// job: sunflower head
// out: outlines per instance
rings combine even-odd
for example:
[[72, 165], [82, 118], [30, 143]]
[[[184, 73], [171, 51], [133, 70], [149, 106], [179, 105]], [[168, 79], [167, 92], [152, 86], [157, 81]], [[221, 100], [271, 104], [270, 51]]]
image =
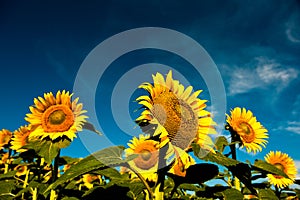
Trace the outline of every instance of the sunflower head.
[[14, 169], [16, 172], [16, 176], [21, 176], [26, 174], [28, 169], [29, 168], [25, 165], [17, 165]]
[[245, 147], [248, 153], [250, 152], [257, 153], [258, 151], [262, 151], [262, 147], [266, 147], [267, 141], [268, 136], [267, 131], [261, 124], [261, 123], [256, 120], [256, 117], [254, 117], [252, 112], [249, 109], [248, 112], [245, 108], [241, 108], [237, 107], [230, 111], [230, 115], [231, 116], [227, 115], [227, 120], [226, 120], [229, 126], [228, 129], [231, 130], [232, 136], [233, 138], [238, 137], [243, 146]]
[[11, 164], [9, 163], [13, 162], [14, 159], [13, 158], [9, 158], [9, 153], [7, 152], [8, 153], [0, 154], [2, 156], [0, 161], [0, 165], [3, 164]]
[[96, 181], [102, 179], [98, 176], [93, 174], [84, 174], [82, 179], [84, 184], [84, 186], [85, 186], [89, 189], [93, 188], [93, 183]]
[[[129, 165], [131, 169], [139, 173], [146, 179], [150, 181], [154, 181], [154, 183], [157, 179], [157, 175], [156, 173], [158, 168], [159, 150], [159, 143], [156, 141], [149, 139], [149, 136], [140, 135], [139, 138], [134, 137], [128, 144], [129, 148], [125, 149], [125, 152], [126, 156], [133, 155], [137, 155], [137, 157], [131, 161], [129, 161]], [[133, 173], [130, 174], [134, 175]]]
[[14, 133], [12, 139], [11, 145], [11, 149], [16, 150], [18, 152], [24, 152], [27, 150], [21, 148], [27, 144], [28, 144], [29, 140], [29, 136], [31, 132], [32, 132], [31, 127], [26, 125], [27, 126], [21, 126], [18, 130], [14, 131]]
[[281, 176], [270, 174], [267, 175], [270, 183], [280, 188], [283, 188], [291, 184], [293, 184], [294, 180], [296, 177], [297, 173], [297, 169], [293, 160], [293, 159], [288, 156], [288, 154], [277, 151], [276, 152], [272, 151], [265, 156], [266, 163], [267, 162], [273, 165], [284, 172], [290, 178], [286, 178]]
[[182, 150], [181, 149], [174, 146], [175, 162], [171, 169], [170, 168], [169, 172], [178, 176], [180, 176], [185, 177], [186, 173], [186, 171], [190, 166], [195, 164], [195, 160], [186, 152]]
[[2, 129], [0, 132], [0, 149], [4, 148], [3, 147], [8, 145], [11, 139], [12, 135], [12, 134], [9, 130], [5, 129]]
[[76, 136], [76, 132], [80, 131], [82, 130], [82, 126], [86, 121], [87, 116], [83, 115], [86, 111], [82, 109], [82, 104], [78, 102], [78, 97], [73, 101], [71, 101], [72, 94], [63, 90], [62, 92], [58, 91], [55, 97], [52, 92], [44, 94], [44, 98], [40, 97], [34, 99], [34, 106], [30, 106], [31, 113], [27, 114], [25, 120], [29, 122], [34, 129], [29, 137], [37, 137], [42, 139], [47, 138], [54, 140], [59, 138], [66, 137], [72, 141]]
[[[206, 100], [199, 99], [198, 96], [201, 92], [201, 90], [192, 93], [193, 87], [191, 86], [186, 88], [176, 80], [173, 80], [171, 71], [170, 70], [165, 79], [160, 72], [153, 76], [153, 84], [147, 83], [143, 83], [138, 87], [148, 91], [149, 96], [141, 96], [136, 99], [145, 109], [135, 121], [140, 125], [157, 125], [152, 135], [160, 135], [160, 138], [164, 138], [165, 144], [169, 141], [174, 145], [183, 149], [187, 149], [196, 138], [198, 144], [206, 145], [207, 140], [201, 140], [209, 134], [214, 132], [214, 126], [215, 124], [211, 118], [209, 112], [205, 110], [206, 104]], [[208, 145], [212, 144], [211, 139]]]

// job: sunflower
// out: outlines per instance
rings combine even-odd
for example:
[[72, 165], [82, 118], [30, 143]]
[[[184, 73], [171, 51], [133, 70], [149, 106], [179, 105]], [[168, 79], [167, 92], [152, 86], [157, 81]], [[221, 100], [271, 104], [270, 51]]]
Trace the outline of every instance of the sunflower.
[[21, 126], [18, 130], [14, 131], [14, 132], [11, 144], [11, 149], [16, 150], [18, 152], [24, 152], [27, 150], [21, 148], [27, 144], [28, 144], [29, 136], [32, 131], [30, 127], [26, 125], [27, 126]]
[[5, 146], [9, 144], [10, 140], [11, 140], [12, 134], [9, 130], [5, 129], [2, 129], [0, 132], [0, 149], [1, 149]]
[[53, 140], [65, 136], [71, 140], [73, 140], [76, 136], [76, 132], [80, 131], [82, 130], [82, 126], [86, 121], [87, 116], [81, 115], [87, 111], [82, 110], [82, 105], [80, 102], [78, 105], [78, 97], [72, 103], [71, 98], [72, 94], [63, 90], [62, 92], [58, 91], [55, 98], [52, 92], [44, 94], [44, 98], [40, 97], [34, 99], [34, 106], [30, 106], [31, 113], [27, 114], [25, 120], [29, 122], [34, 128], [32, 132], [29, 137], [38, 137], [43, 139], [48, 137]]
[[[157, 179], [157, 175], [156, 173], [158, 168], [159, 150], [159, 145], [158, 141], [150, 140], [148, 135], [144, 136], [145, 135], [140, 135], [139, 138], [135, 137], [128, 143], [129, 148], [125, 149], [125, 155], [127, 156], [135, 154], [138, 155], [136, 158], [131, 161], [128, 162], [128, 163], [132, 170], [133, 170], [139, 173], [147, 180], [155, 182]], [[134, 176], [134, 174], [130, 172], [133, 176]]]
[[175, 162], [171, 169], [168, 171], [171, 173], [176, 174], [174, 175], [185, 177], [186, 173], [186, 171], [190, 166], [195, 164], [195, 160], [187, 153], [181, 149], [174, 146], [174, 153], [176, 154], [175, 157]]
[[16, 176], [19, 176], [26, 175], [28, 168], [26, 165], [17, 165], [14, 169], [16, 172]]
[[267, 175], [270, 183], [280, 188], [283, 188], [291, 184], [293, 184], [294, 180], [296, 177], [297, 173], [297, 169], [293, 160], [293, 159], [288, 156], [288, 154], [277, 151], [276, 152], [272, 151], [265, 156], [265, 161], [269, 163], [282, 170], [289, 178], [287, 178], [277, 175], [269, 174]]
[[84, 174], [82, 179], [85, 186], [89, 189], [93, 188], [93, 183], [98, 180], [101, 180], [101, 177], [96, 175], [90, 174]]
[[237, 107], [230, 111], [231, 115], [230, 116], [226, 114], [227, 116], [227, 122], [234, 132], [236, 132], [240, 139], [242, 144], [246, 149], [248, 153], [253, 152], [254, 154], [258, 152], [258, 151], [262, 151], [262, 146], [266, 148], [267, 140], [268, 136], [267, 131], [256, 118], [250, 110], [247, 111], [245, 108], [241, 109], [240, 107]]
[[13, 158], [10, 158], [9, 153], [9, 152], [2, 154], [1, 160], [0, 161], [0, 165], [5, 164], [9, 164], [13, 162]]
[[141, 96], [136, 99], [139, 104], [146, 108], [141, 114], [142, 115], [135, 120], [140, 126], [144, 126], [146, 124], [155, 125], [156, 127], [153, 135], [160, 135], [160, 139], [165, 139], [164, 144], [170, 141], [174, 145], [183, 149], [187, 149], [194, 140], [202, 147], [210, 149], [213, 143], [208, 134], [215, 133], [215, 129], [214, 127], [215, 123], [212, 119], [209, 112], [203, 109], [206, 107], [206, 100], [199, 99], [198, 96], [201, 92], [201, 90], [192, 93], [193, 88], [191, 85], [185, 89], [183, 85], [177, 80], [173, 80], [171, 71], [170, 70], [165, 79], [160, 72], [153, 76], [153, 85], [147, 82], [140, 85], [139, 87], [148, 91], [149, 95]]

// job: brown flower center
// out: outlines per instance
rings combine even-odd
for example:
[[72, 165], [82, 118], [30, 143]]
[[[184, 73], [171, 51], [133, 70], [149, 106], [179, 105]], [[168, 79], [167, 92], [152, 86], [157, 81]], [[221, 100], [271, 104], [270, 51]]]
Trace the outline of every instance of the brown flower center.
[[177, 146], [183, 149], [187, 148], [196, 136], [198, 124], [198, 120], [197, 116], [189, 104], [187, 104], [184, 100], [177, 98], [173, 92], [167, 90], [153, 98], [153, 107], [151, 111], [153, 115], [158, 121], [166, 130], [168, 132], [168, 136], [172, 144]]
[[139, 144], [140, 145], [136, 147], [135, 152], [137, 155], [138, 153], [138, 157], [133, 160], [136, 166], [141, 169], [146, 170], [150, 169], [151, 168], [157, 164], [158, 160], [158, 150], [154, 145], [152, 141], [144, 141], [143, 143]]
[[254, 141], [255, 139], [255, 134], [253, 128], [246, 122], [242, 122], [238, 124], [237, 132], [243, 139], [246, 143], [250, 143]]
[[62, 105], [56, 105], [49, 107], [43, 114], [42, 121], [42, 125], [45, 132], [61, 132], [69, 130], [69, 129], [74, 123], [74, 116], [72, 111], [68, 106]]
[[57, 110], [53, 112], [49, 115], [49, 122], [54, 125], [58, 125], [63, 123], [65, 121], [66, 117], [65, 113], [61, 110]]
[[146, 161], [150, 159], [152, 154], [151, 153], [149, 150], [142, 150], [141, 155], [142, 159]]

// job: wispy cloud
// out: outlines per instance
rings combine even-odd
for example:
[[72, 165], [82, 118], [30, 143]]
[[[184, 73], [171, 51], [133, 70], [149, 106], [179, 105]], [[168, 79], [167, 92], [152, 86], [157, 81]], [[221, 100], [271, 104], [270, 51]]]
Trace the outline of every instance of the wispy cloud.
[[255, 88], [266, 88], [270, 86], [274, 87], [279, 91], [285, 87], [293, 80], [297, 77], [299, 72], [295, 69], [291, 67], [285, 67], [280, 63], [274, 60], [264, 57], [256, 57], [253, 61], [249, 63], [245, 66], [243, 68], [237, 67], [233, 70], [229, 84], [229, 94], [232, 95], [243, 93], [245, 93]]
[[289, 121], [285, 123], [285, 124], [273, 129], [273, 131], [283, 131], [281, 130], [292, 132], [290, 133], [300, 134], [300, 121]]
[[288, 125], [285, 129], [288, 131], [298, 134], [300, 134], [300, 120], [299, 122], [295, 121], [290, 121], [292, 122], [288, 122]]

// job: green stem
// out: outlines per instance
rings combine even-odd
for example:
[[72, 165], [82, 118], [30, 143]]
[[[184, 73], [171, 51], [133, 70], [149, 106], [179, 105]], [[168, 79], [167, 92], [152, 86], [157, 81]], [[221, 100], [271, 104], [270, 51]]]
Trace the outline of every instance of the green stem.
[[234, 143], [230, 145], [232, 159], [237, 160], [236, 149], [236, 144]]
[[58, 153], [54, 160], [54, 164], [52, 174], [52, 182], [55, 182], [57, 180], [58, 174], [59, 161], [60, 155], [60, 148], [58, 152]]
[[276, 196], [280, 199], [281, 191], [280, 192], [279, 187], [275, 186], [275, 192]]
[[145, 186], [148, 192], [149, 192], [150, 198], [150, 199], [154, 199], [154, 195], [149, 185], [146, 181], [142, 175], [135, 170], [133, 169], [129, 166], [126, 166], [133, 171], [135, 173]]

